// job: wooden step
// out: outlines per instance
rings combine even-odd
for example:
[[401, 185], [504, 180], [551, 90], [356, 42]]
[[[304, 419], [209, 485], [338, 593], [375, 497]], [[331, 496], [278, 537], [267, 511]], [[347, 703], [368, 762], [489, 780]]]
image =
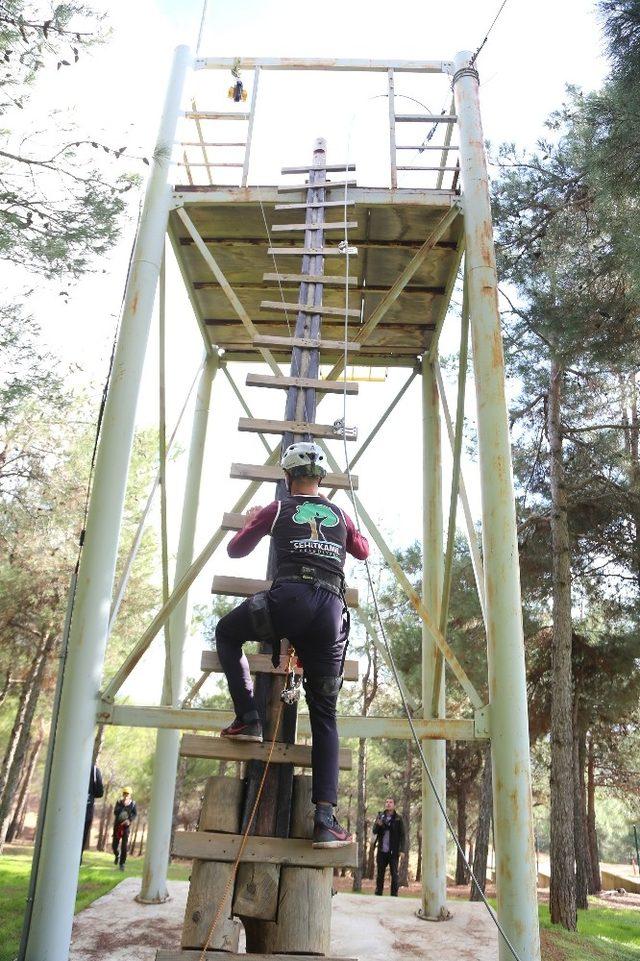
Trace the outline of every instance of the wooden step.
[[346, 201], [342, 200], [338, 201], [319, 201], [304, 203], [286, 203], [274, 205], [274, 210], [286, 210], [316, 209], [328, 207], [333, 208], [348, 206], [354, 206], [356, 201], [347, 199]]
[[[280, 657], [280, 664], [277, 668], [273, 666], [271, 656], [267, 654], [248, 654], [247, 659], [251, 673], [268, 673], [274, 675], [284, 675], [288, 662], [288, 657], [284, 655]], [[217, 651], [204, 650], [201, 657], [201, 671], [206, 673], [211, 672], [221, 672], [222, 669]], [[359, 661], [351, 659], [346, 659], [344, 664], [343, 675], [345, 681], [357, 681], [359, 677]], [[302, 668], [298, 666], [296, 661], [294, 668], [295, 674], [302, 674]]]
[[353, 172], [357, 169], [354, 163], [346, 163], [341, 165], [337, 164], [315, 166], [313, 165], [286, 167], [281, 169], [281, 174], [285, 175], [296, 174], [303, 174], [309, 172], [320, 171], [346, 173]]
[[304, 389], [314, 389], [320, 393], [332, 393], [353, 395], [358, 394], [359, 384], [351, 382], [334, 381], [302, 377], [267, 375], [248, 373], [246, 379], [246, 386], [252, 386], [279, 389], [287, 389], [291, 387], [296, 387]]
[[[264, 310], [269, 310], [299, 312], [318, 315], [335, 316], [344, 318], [345, 314], [345, 309], [340, 307], [318, 306], [307, 304], [285, 303], [281, 301], [261, 301], [260, 307]], [[348, 316], [360, 319], [360, 310], [355, 308], [348, 309]]]
[[[284, 472], [281, 467], [264, 465], [252, 465], [235, 463], [231, 465], [230, 474], [231, 479], [260, 481], [266, 483], [276, 483], [284, 478]], [[320, 487], [336, 488], [342, 490], [350, 490], [349, 477], [345, 474], [338, 474], [330, 473], [320, 480]], [[357, 475], [352, 475], [351, 480], [354, 491], [358, 489], [359, 479]]]
[[[310, 961], [310, 954], [271, 954], [235, 953], [215, 951], [206, 951], [205, 958], [209, 961]], [[156, 953], [156, 961], [200, 961], [202, 954], [201, 949], [159, 949]], [[321, 961], [358, 961], [354, 958], [345, 958], [322, 956]]]
[[[250, 836], [242, 854], [241, 863], [268, 863], [307, 867], [356, 867], [358, 851], [356, 843], [334, 849], [314, 849], [310, 840], [302, 839]], [[228, 862], [235, 862], [242, 839], [241, 835], [221, 834], [193, 831], [177, 831], [174, 836], [173, 853], [179, 857]]]
[[447, 115], [443, 114], [439, 115], [426, 114], [399, 114], [395, 116], [395, 122], [404, 122], [449, 123], [455, 123], [458, 119], [456, 115]]
[[[253, 345], [259, 346], [299, 347], [309, 349], [315, 349], [338, 350], [344, 351], [345, 347], [345, 343], [341, 341], [327, 340], [316, 340], [311, 338], [295, 337], [289, 337], [265, 335], [254, 335], [253, 340]], [[359, 351], [361, 348], [361, 344], [356, 342], [347, 342], [346, 347], [349, 352]]]
[[271, 232], [290, 232], [312, 230], [342, 230], [355, 229], [358, 227], [358, 223], [354, 221], [348, 221], [346, 222], [322, 222], [314, 224], [294, 224], [272, 225]]
[[[268, 580], [241, 577], [226, 575], [214, 575], [211, 592], [215, 594], [226, 595], [238, 597], [248, 597], [258, 592], [268, 590], [272, 582]], [[359, 606], [358, 593], [357, 588], [346, 588], [346, 597], [347, 605], [354, 608]]]
[[236, 513], [224, 512], [221, 525], [221, 529], [227, 531], [237, 531], [242, 529], [244, 525], [245, 515], [241, 513]]
[[344, 181], [328, 181], [318, 184], [311, 184], [307, 183], [292, 185], [279, 185], [277, 189], [279, 193], [305, 191], [311, 189], [323, 189], [328, 190], [356, 186], [356, 179]]
[[[239, 761], [267, 761], [271, 747], [270, 743], [245, 742], [232, 740], [226, 738], [195, 734], [184, 734], [181, 742], [180, 755], [186, 757]], [[277, 742], [273, 750], [272, 763], [290, 763], [298, 767], [311, 767], [311, 747], [306, 745], [281, 743]], [[352, 770], [352, 758], [350, 749], [340, 748], [338, 761], [340, 770]]]
[[241, 417], [238, 423], [238, 431], [243, 432], [249, 432], [275, 434], [282, 434], [291, 433], [295, 435], [307, 435], [325, 439], [342, 440], [344, 435], [347, 441], [357, 441], [357, 431], [354, 427], [344, 434], [331, 425], [327, 425], [298, 421], [282, 421], [267, 419], [249, 418]]
[[250, 119], [250, 114], [246, 113], [221, 111], [186, 111], [183, 115], [186, 119], [203, 120], [237, 120], [246, 121]]
[[[268, 255], [273, 256], [291, 256], [298, 255], [321, 256], [345, 256], [344, 252], [337, 246], [331, 247], [304, 247], [269, 247], [267, 251]], [[357, 256], [356, 248], [350, 248], [349, 255], [352, 257]]]
[[[290, 283], [314, 283], [346, 287], [347, 280], [345, 276], [336, 275], [304, 274], [288, 274], [266, 273], [262, 276], [264, 281], [278, 282], [283, 284]], [[357, 285], [359, 278], [350, 276], [348, 280], [350, 285]]]

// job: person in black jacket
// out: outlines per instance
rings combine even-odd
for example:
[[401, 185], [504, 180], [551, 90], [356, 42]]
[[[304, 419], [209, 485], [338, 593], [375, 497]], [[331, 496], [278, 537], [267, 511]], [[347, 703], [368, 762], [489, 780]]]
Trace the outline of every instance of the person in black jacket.
[[128, 786], [122, 789], [122, 796], [116, 803], [114, 807], [114, 824], [112, 846], [116, 865], [123, 871], [127, 856], [129, 833], [132, 822], [137, 815], [137, 809]]
[[375, 894], [381, 896], [383, 891], [386, 868], [389, 867], [391, 880], [391, 896], [398, 896], [398, 867], [399, 855], [406, 850], [406, 837], [404, 823], [402, 818], [395, 809], [395, 801], [394, 797], [388, 797], [385, 802], [385, 809], [379, 813], [373, 826], [373, 832], [376, 837], [377, 849], [377, 873]]
[[90, 834], [93, 820], [95, 799], [103, 798], [104, 792], [103, 781], [99, 768], [93, 764], [91, 772], [87, 796], [84, 830], [82, 847], [82, 851], [86, 850], [89, 846], [90, 840]]

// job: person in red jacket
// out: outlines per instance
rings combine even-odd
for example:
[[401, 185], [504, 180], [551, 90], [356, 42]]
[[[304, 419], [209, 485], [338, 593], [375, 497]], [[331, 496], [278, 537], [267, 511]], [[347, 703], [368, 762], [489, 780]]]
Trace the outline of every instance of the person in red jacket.
[[220, 620], [216, 628], [216, 650], [226, 676], [236, 715], [232, 724], [221, 732], [223, 737], [262, 742], [262, 724], [254, 697], [248, 662], [241, 647], [245, 641], [265, 639], [264, 623], [278, 654], [282, 637], [288, 639], [303, 667], [303, 683], [309, 711], [312, 736], [312, 797], [315, 807], [313, 847], [337, 847], [351, 842], [352, 838], [336, 819], [333, 811], [337, 803], [339, 741], [336, 722], [336, 703], [341, 684], [348, 633], [348, 614], [344, 600], [344, 565], [347, 553], [362, 561], [368, 556], [369, 546], [348, 515], [318, 492], [320, 480], [327, 474], [324, 451], [313, 442], [298, 442], [287, 447], [282, 462], [289, 494], [281, 500], [247, 512], [243, 528], [230, 541], [227, 552], [232, 559], [248, 555], [266, 534], [271, 536], [276, 562], [276, 573], [269, 592], [249, 598]]

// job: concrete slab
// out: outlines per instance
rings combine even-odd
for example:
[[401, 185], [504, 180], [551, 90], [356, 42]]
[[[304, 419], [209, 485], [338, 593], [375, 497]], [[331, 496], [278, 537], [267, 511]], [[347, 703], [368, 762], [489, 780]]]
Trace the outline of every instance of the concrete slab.
[[[415, 915], [420, 900], [413, 898], [396, 898], [340, 893], [333, 900], [331, 951], [333, 955], [358, 958], [362, 961], [409, 961], [413, 958], [432, 961], [498, 961], [497, 932], [483, 904], [451, 900], [452, 920], [440, 924], [420, 921]], [[154, 961], [157, 948], [173, 948], [179, 945], [188, 889], [187, 881], [168, 881], [171, 900], [161, 905], [142, 905], [134, 900], [140, 885], [140, 878], [127, 878], [109, 893], [96, 901], [75, 918], [69, 961]]]
[[448, 903], [453, 917], [448, 922], [428, 922], [418, 919], [415, 913], [420, 904], [419, 899], [379, 897], [369, 895], [339, 894], [334, 897], [333, 908], [331, 948], [334, 955], [356, 957], [363, 961], [404, 961], [417, 957], [425, 961], [498, 961], [498, 942], [497, 931], [485, 907], [480, 903], [454, 900]]

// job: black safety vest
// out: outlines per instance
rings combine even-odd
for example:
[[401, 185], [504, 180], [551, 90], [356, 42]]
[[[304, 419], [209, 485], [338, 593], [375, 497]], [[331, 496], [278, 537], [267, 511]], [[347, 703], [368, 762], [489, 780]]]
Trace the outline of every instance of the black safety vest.
[[343, 571], [346, 555], [347, 527], [343, 511], [323, 497], [318, 495], [288, 495], [280, 503], [271, 531], [278, 566], [284, 563], [296, 562], [306, 564], [339, 574]]

